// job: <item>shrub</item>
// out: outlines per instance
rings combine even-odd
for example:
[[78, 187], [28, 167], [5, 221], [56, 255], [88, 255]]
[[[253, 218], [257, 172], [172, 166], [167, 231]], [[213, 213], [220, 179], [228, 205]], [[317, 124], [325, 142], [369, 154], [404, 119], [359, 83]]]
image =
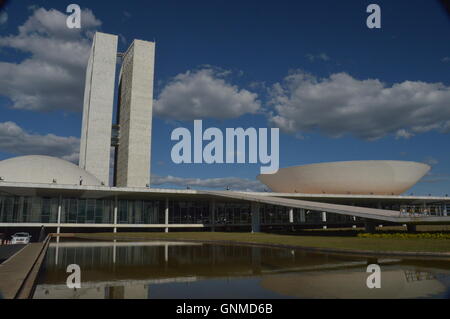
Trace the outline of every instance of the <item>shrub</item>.
[[357, 237], [364, 238], [376, 238], [397, 239], [450, 239], [450, 234], [446, 233], [360, 233]]

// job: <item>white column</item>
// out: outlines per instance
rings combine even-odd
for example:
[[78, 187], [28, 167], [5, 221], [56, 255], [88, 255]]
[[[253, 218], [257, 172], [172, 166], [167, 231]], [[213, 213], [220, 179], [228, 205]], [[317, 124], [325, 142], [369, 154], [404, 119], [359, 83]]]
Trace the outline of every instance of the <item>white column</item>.
[[259, 232], [260, 232], [260, 204], [256, 202], [252, 202], [251, 205], [251, 210], [252, 228], [252, 233]]
[[305, 209], [301, 208], [300, 211], [300, 221], [301, 223], [305, 223], [306, 221], [306, 216]]
[[58, 265], [59, 255], [59, 239], [60, 239], [58, 235], [56, 239], [55, 255], [55, 265]]
[[293, 209], [294, 208], [289, 208], [289, 223], [293, 223], [294, 222]]
[[[57, 234], [59, 235], [60, 233], [61, 217], [61, 212], [62, 200], [62, 196], [59, 196], [58, 208], [57, 221], [58, 226], [57, 229]], [[59, 240], [59, 236], [57, 238], [58, 242]]]
[[[166, 198], [165, 205], [165, 224], [168, 225], [169, 223], [169, 200], [170, 199]], [[168, 231], [169, 233], [169, 229], [167, 226], [165, 229], [166, 234]]]
[[[322, 222], [326, 223], [327, 219], [327, 217], [326, 212], [322, 212]], [[324, 224], [323, 229], [327, 229], [327, 226], [325, 225]]]
[[113, 243], [113, 264], [117, 263], [116, 262], [116, 241], [114, 238]]
[[117, 195], [115, 195], [114, 200], [114, 211], [113, 222], [114, 226], [113, 231], [115, 234], [117, 231], [117, 226], [116, 228], [117, 222], [118, 206], [118, 202]]
[[215, 212], [216, 202], [213, 198], [210, 202], [210, 217], [211, 231], [215, 231]]

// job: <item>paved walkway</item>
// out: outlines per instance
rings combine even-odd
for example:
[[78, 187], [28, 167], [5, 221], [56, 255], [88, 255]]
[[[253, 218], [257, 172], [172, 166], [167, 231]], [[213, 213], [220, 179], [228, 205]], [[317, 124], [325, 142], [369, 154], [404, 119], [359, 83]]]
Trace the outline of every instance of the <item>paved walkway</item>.
[[203, 193], [220, 197], [251, 201], [293, 208], [302, 208], [307, 210], [320, 211], [345, 215], [355, 216], [370, 219], [387, 221], [401, 223], [408, 223], [412, 222], [417, 223], [423, 222], [430, 223], [435, 223], [450, 222], [450, 216], [443, 217], [431, 216], [402, 216], [399, 211], [354, 206], [317, 202], [293, 199], [274, 197], [267, 195], [257, 195], [239, 192], [227, 191], [202, 191]]
[[26, 246], [23, 244], [16, 244], [14, 245], [1, 245], [0, 248], [0, 264], [15, 254], [20, 250]]
[[32, 268], [39, 256], [45, 243], [46, 242], [40, 242], [38, 243], [30, 243], [11, 258], [0, 264], [0, 298], [11, 299], [15, 298], [18, 294], [21, 288]]

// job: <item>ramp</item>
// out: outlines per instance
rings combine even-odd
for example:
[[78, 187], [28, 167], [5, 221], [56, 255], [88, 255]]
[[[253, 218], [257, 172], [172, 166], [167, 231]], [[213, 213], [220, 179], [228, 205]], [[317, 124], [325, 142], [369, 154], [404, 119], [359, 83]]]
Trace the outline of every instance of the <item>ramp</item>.
[[219, 197], [255, 202], [293, 208], [299, 208], [308, 210], [326, 212], [344, 215], [354, 216], [368, 219], [401, 223], [435, 223], [450, 222], [450, 216], [413, 216], [403, 215], [398, 211], [346, 205], [324, 203], [286, 198], [274, 197], [267, 195], [255, 195], [242, 192], [224, 191], [204, 191], [201, 193], [212, 195]]

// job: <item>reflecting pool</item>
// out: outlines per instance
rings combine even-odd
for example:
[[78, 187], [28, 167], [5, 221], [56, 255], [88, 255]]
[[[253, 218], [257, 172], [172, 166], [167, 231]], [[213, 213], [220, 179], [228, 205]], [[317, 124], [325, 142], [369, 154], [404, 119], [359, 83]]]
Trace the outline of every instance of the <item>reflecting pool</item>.
[[[110, 241], [62, 241], [51, 243], [33, 298], [41, 299], [46, 298], [120, 298], [309, 298], [450, 298], [450, 261], [401, 259], [397, 258], [372, 258], [307, 252], [300, 250], [233, 245], [161, 241], [129, 242]], [[78, 264], [81, 270], [81, 289], [71, 289], [65, 284], [70, 273], [66, 273], [67, 265]], [[367, 278], [374, 274], [366, 271], [369, 264], [379, 264], [381, 271], [380, 278], [381, 288], [367, 288]]]

